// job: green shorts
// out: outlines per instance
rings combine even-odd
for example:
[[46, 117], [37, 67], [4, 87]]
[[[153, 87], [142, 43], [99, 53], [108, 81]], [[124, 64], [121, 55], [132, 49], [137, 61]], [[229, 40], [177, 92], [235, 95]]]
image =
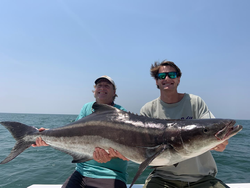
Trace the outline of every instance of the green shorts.
[[149, 179], [147, 179], [143, 188], [231, 188], [228, 186], [220, 180], [212, 176], [205, 176], [205, 177], [201, 179], [196, 182], [185, 182], [177, 180], [166, 180], [159, 177], [153, 177]]

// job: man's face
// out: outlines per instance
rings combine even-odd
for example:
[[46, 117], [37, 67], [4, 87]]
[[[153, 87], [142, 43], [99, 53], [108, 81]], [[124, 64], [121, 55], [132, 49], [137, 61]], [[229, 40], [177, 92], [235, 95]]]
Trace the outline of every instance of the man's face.
[[[165, 79], [157, 79], [156, 81], [156, 85], [158, 85], [160, 90], [177, 90], [177, 86], [179, 85], [180, 81], [180, 77], [175, 77], [177, 78], [172, 79], [167, 76], [166, 77]], [[176, 72], [175, 68], [174, 68], [170, 66], [161, 66], [159, 70], [159, 73], [168, 72], [166, 73], [171, 72]]]
[[95, 97], [97, 102], [103, 104], [108, 104], [112, 103], [115, 95], [115, 91], [113, 86], [110, 82], [105, 79], [101, 79], [96, 85], [95, 89], [94, 94]]

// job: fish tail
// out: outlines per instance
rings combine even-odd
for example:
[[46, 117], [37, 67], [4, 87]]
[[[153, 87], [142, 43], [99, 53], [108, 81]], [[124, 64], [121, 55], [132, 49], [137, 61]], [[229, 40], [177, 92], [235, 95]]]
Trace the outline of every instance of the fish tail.
[[25, 150], [35, 143], [34, 141], [25, 141], [23, 138], [27, 135], [32, 134], [36, 132], [40, 132], [34, 127], [33, 127], [17, 122], [11, 122], [5, 121], [7, 122], [0, 122], [5, 128], [9, 130], [9, 131], [15, 139], [16, 141], [16, 143], [14, 147], [11, 151], [10, 153], [0, 164], [4, 164], [7, 163], [12, 160]]

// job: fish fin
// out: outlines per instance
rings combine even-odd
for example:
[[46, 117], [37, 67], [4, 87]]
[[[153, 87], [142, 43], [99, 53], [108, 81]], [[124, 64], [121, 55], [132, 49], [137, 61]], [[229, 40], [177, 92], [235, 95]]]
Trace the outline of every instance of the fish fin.
[[73, 158], [72, 163], [80, 163], [88, 161], [94, 159], [91, 157], [86, 156], [86, 157], [77, 158]]
[[116, 111], [118, 110], [119, 112], [120, 110], [116, 108], [109, 105], [103, 104], [99, 104], [95, 102], [92, 106], [92, 108], [93, 108], [95, 112], [107, 111], [107, 110], [111, 111], [109, 110]]
[[17, 157], [18, 155], [31, 146], [32, 143], [33, 145], [33, 142], [26, 142], [20, 141], [18, 142], [17, 142], [13, 149], [12, 149], [10, 154], [2, 161], [1, 160], [0, 164], [4, 164], [7, 163]]
[[155, 154], [148, 158], [143, 162], [141, 163], [135, 176], [129, 188], [133, 187], [132, 186], [138, 178], [150, 163], [158, 156], [168, 148], [169, 148], [169, 145], [165, 144], [160, 145], [157, 149], [156, 148]]
[[7, 122], [0, 122], [5, 128], [9, 130], [9, 131], [15, 139], [17, 141], [14, 147], [11, 152], [0, 164], [4, 164], [7, 163], [15, 158], [21, 153], [35, 143], [36, 142], [30, 141], [24, 141], [23, 138], [27, 135], [37, 132], [40, 132], [34, 127], [30, 126], [17, 122], [9, 122], [5, 121]]
[[93, 159], [93, 156], [80, 154], [76, 153], [71, 154], [69, 153], [73, 158], [72, 163], [80, 163], [88, 161]]

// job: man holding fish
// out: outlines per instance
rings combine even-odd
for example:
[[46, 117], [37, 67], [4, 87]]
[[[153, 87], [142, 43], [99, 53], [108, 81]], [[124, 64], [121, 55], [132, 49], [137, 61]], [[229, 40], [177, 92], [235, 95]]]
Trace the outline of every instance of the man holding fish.
[[[127, 159], [123, 156], [117, 151], [110, 148], [108, 154], [104, 149], [100, 148], [96, 148], [93, 154], [94, 159], [86, 162], [76, 164], [76, 169], [74, 173], [66, 180], [62, 187], [65, 188], [89, 187], [104, 188], [126, 188], [127, 174], [126, 172], [127, 168]], [[114, 103], [115, 98], [117, 97], [116, 90], [116, 86], [114, 81], [108, 76], [101, 76], [95, 80], [94, 91], [93, 91], [95, 99], [98, 104], [107, 104], [122, 110], [126, 111], [123, 107]], [[92, 113], [92, 106], [94, 102], [90, 102], [85, 104], [82, 109], [80, 113], [76, 119], [76, 121]], [[36, 144], [32, 145], [33, 147], [40, 146], [49, 146], [40, 137], [36, 140]], [[45, 130], [44, 128], [40, 128], [39, 131]]]
[[[190, 94], [177, 93], [177, 89], [182, 74], [179, 68], [171, 61], [162, 61], [151, 66], [151, 76], [155, 79], [157, 87], [160, 91], [160, 97], [144, 105], [140, 112], [142, 115], [153, 118], [166, 119], [200, 119], [215, 118], [209, 110], [206, 104], [200, 97]], [[154, 171], [150, 174], [145, 183], [144, 188], [178, 187], [223, 188], [228, 186], [221, 181], [215, 178], [217, 171], [216, 164], [210, 152], [209, 151], [199, 156], [189, 159], [179, 163], [174, 166], [166, 166], [156, 167]], [[76, 171], [66, 181], [62, 187], [76, 187], [76, 183], [80, 187], [86, 187], [85, 182], [93, 182], [90, 186], [97, 187], [124, 187], [126, 180], [126, 161], [127, 159], [118, 152], [110, 148], [109, 153], [98, 147], [93, 154], [94, 159], [89, 162], [77, 163]], [[113, 81], [110, 77], [105, 76], [98, 78], [95, 82], [95, 89], [94, 93], [97, 103], [104, 104], [108, 104], [116, 107], [116, 108], [124, 110], [121, 106], [113, 104], [116, 96], [116, 87]], [[117, 181], [121, 181], [119, 185], [111, 186], [111, 184], [106, 184], [101, 175], [90, 175], [88, 178], [88, 174], [94, 174], [97, 172], [95, 168], [87, 167], [85, 164], [99, 167], [106, 166], [102, 164], [112, 164], [113, 160], [119, 160], [120, 164], [116, 163], [117, 167], [113, 172], [121, 170], [120, 178], [115, 177], [109, 179], [112, 175], [108, 178], [107, 182]], [[77, 120], [91, 114], [91, 108], [93, 103], [86, 103], [78, 116]], [[212, 149], [223, 152], [229, 142], [226, 141]], [[34, 146], [46, 146], [47, 144], [39, 138]], [[112, 174], [111, 170], [108, 174]], [[112, 159], [114, 158], [121, 158], [119, 159]], [[87, 113], [85, 112], [87, 108]]]
[[[180, 83], [180, 79], [182, 74], [181, 70], [173, 62], [164, 60], [160, 63], [156, 62], [152, 65], [150, 70], [151, 76], [155, 79], [157, 88], [160, 90], [160, 97], [145, 104], [141, 109], [140, 113], [145, 116], [154, 118], [167, 119], [203, 119], [214, 118], [213, 114], [209, 110], [204, 101], [198, 96], [185, 93], [178, 93], [177, 88]], [[217, 171], [217, 167], [213, 157], [210, 151], [193, 158], [181, 162], [176, 166], [166, 166], [156, 167], [154, 171], [149, 175], [143, 188], [178, 187], [213, 188], [223, 188], [228, 186], [221, 181], [215, 178]], [[227, 140], [214, 148], [214, 150], [223, 152], [228, 142]]]

